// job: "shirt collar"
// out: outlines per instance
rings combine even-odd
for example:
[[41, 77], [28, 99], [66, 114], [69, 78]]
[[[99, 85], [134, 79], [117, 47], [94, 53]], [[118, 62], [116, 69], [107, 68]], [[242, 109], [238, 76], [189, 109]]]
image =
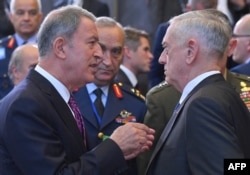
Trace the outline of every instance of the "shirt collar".
[[36, 38], [36, 34], [31, 37], [27, 40], [24, 40], [21, 36], [16, 33], [14, 35], [18, 46], [22, 45], [24, 41], [27, 41], [27, 43], [34, 44], [38, 43], [37, 42]]
[[120, 69], [125, 73], [131, 83], [134, 88], [138, 82], [138, 81], [134, 73], [126, 67], [124, 65], [120, 65]]
[[[98, 87], [93, 83], [90, 83], [86, 84], [86, 89], [87, 87], [88, 94], [92, 94], [94, 90], [96, 90]], [[107, 97], [108, 93], [109, 86], [104, 86], [100, 87], [104, 95]]]
[[217, 71], [211, 71], [204, 73], [196, 77], [192, 80], [189, 82], [188, 83], [184, 88], [183, 93], [182, 91], [182, 95], [179, 102], [181, 104], [192, 90], [202, 81], [206, 78], [210, 76], [215, 74], [219, 74], [221, 72]]
[[61, 96], [64, 100], [67, 104], [68, 102], [70, 97], [70, 93], [68, 89], [58, 80], [52, 75], [48, 72], [38, 65], [35, 68], [35, 70], [39, 73], [51, 83]]

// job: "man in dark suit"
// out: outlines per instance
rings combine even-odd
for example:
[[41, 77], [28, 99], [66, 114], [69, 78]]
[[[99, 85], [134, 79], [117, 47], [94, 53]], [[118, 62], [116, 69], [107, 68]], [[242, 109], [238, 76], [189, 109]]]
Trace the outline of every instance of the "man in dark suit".
[[250, 76], [250, 14], [246, 14], [248, 15], [243, 16], [236, 24], [234, 28], [234, 33], [233, 37], [237, 40], [237, 44], [235, 50], [233, 54], [233, 60], [238, 63], [239, 63], [239, 65], [232, 68], [231, 71], [234, 72], [247, 75]]
[[100, 174], [108, 175], [122, 172], [127, 166], [125, 160], [133, 158], [141, 152], [148, 148], [152, 143], [154, 131], [142, 124], [136, 123], [130, 123], [120, 127], [107, 139], [94, 149], [88, 152], [86, 146], [86, 130], [84, 123], [81, 119], [79, 110], [71, 94], [75, 88], [81, 86], [94, 80], [94, 74], [98, 65], [102, 59], [102, 52], [98, 40], [98, 36], [95, 22], [95, 17], [87, 11], [75, 6], [67, 6], [51, 12], [43, 23], [38, 33], [39, 62], [35, 69], [32, 69], [25, 80], [16, 87], [5, 97], [0, 102], [0, 173], [2, 175], [9, 175], [24, 174], [28, 175], [77, 174]]
[[124, 52], [121, 66], [120, 67], [119, 71], [115, 78], [115, 80], [124, 83], [122, 84], [126, 84], [131, 87], [140, 90], [141, 93], [145, 96], [148, 90], [148, 88], [147, 84], [145, 85], [141, 80], [140, 82], [139, 75], [141, 75], [147, 73], [150, 71], [150, 64], [153, 58], [153, 56], [150, 50], [149, 36], [147, 32], [135, 28], [129, 27], [124, 27], [125, 37]]
[[[249, 132], [250, 116], [247, 108], [233, 87], [226, 82], [220, 72], [226, 64], [226, 59], [229, 41], [231, 37], [231, 28], [229, 22], [226, 23], [222, 13], [214, 10], [203, 10], [190, 12], [176, 17], [172, 20], [163, 40], [164, 51], [159, 61], [164, 64], [165, 73], [167, 82], [182, 93], [175, 111], [163, 131], [151, 157], [147, 170], [147, 174], [155, 174], [159, 175], [164, 174], [181, 175], [198, 174], [223, 174], [224, 169], [223, 162], [224, 158], [250, 158], [249, 145], [249, 136], [243, 134]], [[180, 35], [185, 31], [185, 36], [181, 42]], [[179, 42], [172, 42], [179, 37]], [[217, 38], [217, 40], [211, 40], [210, 37]], [[186, 31], [187, 27], [192, 30]]]
[[8, 71], [8, 66], [11, 55], [15, 48], [25, 43], [36, 43], [36, 34], [41, 22], [42, 18], [41, 8], [41, 4], [39, 0], [12, 0], [10, 6], [10, 10], [9, 17], [14, 27], [15, 31], [15, 35], [5, 37], [0, 40], [0, 99], [4, 97], [13, 87], [7, 73]]
[[[163, 22], [158, 25], [155, 35], [153, 47], [153, 52], [154, 58], [151, 63], [151, 66], [149, 74], [149, 87], [151, 88], [160, 83], [164, 80], [165, 76], [164, 75], [164, 66], [160, 64], [159, 63], [158, 61], [161, 54], [163, 50], [162, 44], [162, 40], [169, 25], [169, 23], [167, 22]], [[188, 0], [186, 5], [185, 7], [185, 11], [199, 10], [204, 9], [216, 8], [217, 6], [217, 0]]]
[[[124, 41], [124, 31], [120, 24], [113, 19], [108, 17], [99, 17], [96, 22], [99, 38], [99, 42], [103, 50], [103, 61], [98, 66], [95, 75], [95, 79], [93, 83], [88, 84], [79, 90], [75, 95], [77, 101], [85, 122], [87, 137], [88, 149], [92, 149], [102, 142], [102, 138], [100, 138], [100, 132], [109, 136], [117, 128], [129, 122], [143, 122], [146, 111], [146, 107], [145, 102], [136, 91], [120, 83], [114, 83], [114, 78], [119, 69], [122, 60]], [[127, 163], [129, 164], [128, 174], [133, 175], [137, 174], [135, 158]], [[98, 106], [96, 105], [98, 97], [95, 93], [97, 89], [101, 92], [100, 96], [102, 108], [100, 111]]]

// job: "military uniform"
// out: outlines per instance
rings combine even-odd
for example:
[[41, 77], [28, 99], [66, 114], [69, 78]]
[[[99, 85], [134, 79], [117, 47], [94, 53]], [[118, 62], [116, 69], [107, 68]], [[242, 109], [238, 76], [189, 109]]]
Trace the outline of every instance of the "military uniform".
[[[153, 145], [149, 151], [143, 153], [137, 157], [137, 160], [139, 175], [145, 175], [146, 168], [154, 149], [157, 142], [162, 132], [173, 113], [175, 107], [181, 97], [181, 93], [177, 91], [174, 87], [170, 85], [165, 82], [155, 86], [148, 93], [146, 97], [146, 103], [148, 111], [145, 116], [144, 123], [148, 126], [156, 130], [155, 139]], [[239, 94], [244, 102], [247, 106], [250, 111], [250, 77], [243, 75], [237, 74], [227, 71], [224, 77], [225, 77], [228, 82], [232, 85]]]
[[17, 46], [18, 46], [16, 41], [14, 37], [13, 36], [9, 36], [0, 40], [0, 99], [2, 99], [13, 87], [13, 83], [12, 85], [11, 81], [8, 76], [8, 66], [11, 56], [12, 53]]
[[[110, 136], [116, 128], [123, 125], [127, 122], [138, 122], [142, 123], [146, 112], [146, 107], [144, 98], [139, 91], [122, 84], [123, 83], [113, 83], [108, 87], [108, 92], [107, 99], [103, 116], [101, 118], [94, 112], [95, 110], [88, 91], [86, 86], [78, 90], [74, 95], [81, 112], [83, 116], [86, 130], [87, 140], [87, 146], [89, 150], [94, 148], [96, 146], [101, 142], [102, 142], [102, 138], [99, 138], [98, 135], [100, 132], [107, 136]], [[130, 169], [128, 174], [136, 175], [136, 163], [135, 159], [128, 162]]]

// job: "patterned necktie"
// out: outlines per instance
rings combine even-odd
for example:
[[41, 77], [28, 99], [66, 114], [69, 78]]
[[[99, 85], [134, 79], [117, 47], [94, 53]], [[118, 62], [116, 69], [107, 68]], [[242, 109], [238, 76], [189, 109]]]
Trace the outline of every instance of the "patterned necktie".
[[102, 90], [99, 88], [97, 88], [94, 92], [95, 96], [96, 94], [96, 100], [95, 98], [94, 104], [100, 117], [102, 117], [104, 112], [104, 108], [101, 97], [102, 95]]
[[71, 95], [68, 103], [75, 116], [75, 119], [78, 127], [83, 138], [84, 144], [86, 148], [86, 141], [85, 128], [83, 118], [76, 102], [72, 95]]

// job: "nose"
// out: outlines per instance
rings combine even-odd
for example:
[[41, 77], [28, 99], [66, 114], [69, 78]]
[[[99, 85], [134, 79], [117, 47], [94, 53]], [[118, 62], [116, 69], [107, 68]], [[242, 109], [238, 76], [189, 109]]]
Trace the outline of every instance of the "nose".
[[104, 50], [103, 57], [103, 64], [107, 65], [107, 66], [112, 64], [112, 56], [110, 51], [106, 50], [105, 52]]
[[28, 11], [26, 11], [25, 13], [24, 11], [23, 17], [26, 21], [27, 20], [30, 18], [30, 15]]
[[150, 61], [153, 60], [153, 55], [149, 50], [148, 54]]
[[96, 44], [96, 51], [94, 52], [94, 56], [96, 60], [97, 64], [99, 64], [103, 59], [103, 52], [100, 45], [98, 44]]
[[165, 52], [163, 51], [160, 56], [158, 62], [161, 64], [166, 64], [166, 60], [165, 56], [167, 56], [163, 53]]

